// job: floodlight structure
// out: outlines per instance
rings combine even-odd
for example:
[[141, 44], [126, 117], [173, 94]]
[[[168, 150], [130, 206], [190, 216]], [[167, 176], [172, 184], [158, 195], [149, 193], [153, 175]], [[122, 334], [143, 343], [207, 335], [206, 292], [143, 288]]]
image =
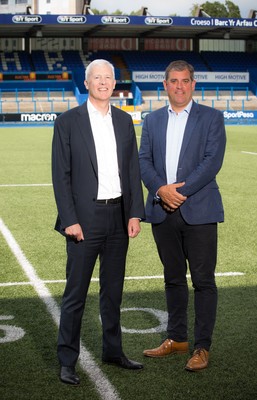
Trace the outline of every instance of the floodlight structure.
[[257, 10], [255, 10], [251, 9], [249, 13], [248, 18], [255, 19], [257, 19]]
[[43, 37], [43, 33], [42, 28], [43, 30], [43, 25], [32, 25], [27, 34], [30, 37], [42, 38]]
[[148, 13], [148, 8], [146, 7], [142, 7], [141, 10], [141, 15], [144, 16], [152, 16], [152, 15], [149, 11]]
[[196, 10], [195, 15], [195, 17], [200, 17], [211, 18], [211, 16], [204, 11], [202, 7], [198, 7]]
[[84, 0], [84, 2], [82, 10], [82, 14], [89, 15], [87, 14], [93, 15], [94, 15], [94, 14], [90, 7], [91, 1], [92, 0]]
[[31, 15], [32, 13], [32, 7], [31, 6], [27, 6], [26, 9], [26, 13], [27, 15]]
[[41, 27], [37, 27], [42, 29], [37, 29], [35, 35], [37, 38], [42, 38], [43, 37], [42, 28]]

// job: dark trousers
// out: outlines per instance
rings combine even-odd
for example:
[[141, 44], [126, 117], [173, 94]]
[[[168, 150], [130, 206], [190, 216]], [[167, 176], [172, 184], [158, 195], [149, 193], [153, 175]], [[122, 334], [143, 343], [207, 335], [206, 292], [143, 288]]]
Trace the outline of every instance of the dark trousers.
[[165, 221], [160, 224], [153, 224], [152, 229], [159, 255], [164, 267], [165, 292], [166, 296], [168, 315], [168, 324], [167, 329], [168, 337], [179, 342], [188, 340], [187, 323], [188, 293], [188, 285], [186, 276], [187, 270], [187, 265], [189, 266], [194, 292], [194, 308], [195, 314], [194, 333], [195, 339], [194, 344], [194, 348], [202, 347], [209, 351], [216, 317], [217, 301], [217, 289], [214, 275], [217, 257], [217, 224], [195, 225], [188, 225], [183, 219], [179, 210], [172, 213], [168, 213]]
[[90, 231], [86, 233], [84, 242], [76, 243], [67, 237], [67, 266], [66, 273], [67, 281], [62, 301], [57, 353], [60, 364], [64, 366], [75, 366], [79, 355], [81, 323], [84, 310], [87, 293], [95, 264], [98, 256], [100, 261], [100, 312], [102, 325], [103, 339], [103, 348], [102, 353], [103, 357], [118, 357], [122, 355], [122, 346], [120, 320], [120, 311], [125, 271], [125, 263], [128, 246], [128, 238], [127, 229], [125, 228], [121, 204], [97, 204], [94, 220]]

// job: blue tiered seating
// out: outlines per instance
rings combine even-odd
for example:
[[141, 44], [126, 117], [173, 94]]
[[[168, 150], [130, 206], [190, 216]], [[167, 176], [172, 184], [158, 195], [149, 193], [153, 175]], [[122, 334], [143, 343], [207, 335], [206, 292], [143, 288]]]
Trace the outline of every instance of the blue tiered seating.
[[123, 52], [123, 56], [128, 68], [133, 71], [164, 71], [170, 62], [181, 59], [185, 60], [192, 64], [196, 70], [206, 71], [207, 68], [200, 54], [193, 52], [184, 52], [180, 51], [178, 52], [156, 51], [147, 51], [143, 52], [131, 51]]
[[0, 52], [0, 71], [5, 72], [29, 72], [31, 69], [31, 62], [29, 53], [25, 51], [15, 51], [13, 52]]
[[63, 62], [67, 68], [67, 69], [72, 71], [73, 70], [77, 68], [84, 68], [83, 59], [82, 61], [80, 53], [79, 51], [71, 50], [65, 50], [67, 51], [62, 51], [63, 60], [64, 60]]
[[121, 72], [120, 69], [115, 67], [115, 63], [112, 56], [124, 54], [121, 52], [112, 51], [108, 51], [100, 50], [102, 51], [93, 52], [88, 55], [90, 61], [94, 61], [96, 59], [104, 59], [108, 61], [114, 65], [115, 69], [115, 76], [116, 80], [120, 80], [121, 76]]
[[25, 51], [18, 51], [18, 55], [20, 60], [21, 68], [20, 67], [19, 71], [23, 71], [27, 72], [31, 71], [32, 67], [31, 62], [31, 57], [29, 53]]
[[46, 51], [40, 50], [38, 51], [32, 51], [32, 54], [31, 54], [34, 66], [36, 71], [65, 71], [63, 70], [71, 71], [78, 68], [84, 68], [83, 60], [81, 58], [80, 52], [75, 50], [59, 51]]
[[208, 51], [202, 51], [201, 54], [203, 58], [206, 62], [212, 71], [233, 71], [238, 72], [243, 71], [247, 71], [251, 68], [257, 68], [257, 53], [230, 52]]
[[48, 67], [46, 62], [45, 53], [43, 50], [35, 50], [31, 52], [31, 57], [33, 65], [34, 71], [48, 71]]

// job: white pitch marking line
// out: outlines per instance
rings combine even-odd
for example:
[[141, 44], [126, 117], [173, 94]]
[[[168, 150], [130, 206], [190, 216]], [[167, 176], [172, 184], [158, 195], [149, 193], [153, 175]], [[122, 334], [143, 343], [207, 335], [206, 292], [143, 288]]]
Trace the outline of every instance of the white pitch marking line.
[[[34, 268], [27, 259], [15, 239], [10, 231], [0, 217], [0, 231], [5, 239], [9, 247], [28, 278], [30, 282], [41, 299], [45, 304], [52, 317], [57, 325], [58, 327], [60, 316], [60, 311], [56, 302], [42, 280], [38, 276]], [[94, 384], [102, 400], [120, 400], [119, 396], [116, 390], [108, 380], [95, 362], [87, 349], [81, 344], [80, 353], [80, 359], [79, 361], [81, 366], [89, 376]]]
[[[160, 275], [156, 276], [137, 276], [125, 277], [125, 280], [147, 280], [160, 279], [164, 279], [164, 275]], [[245, 275], [244, 273], [240, 272], [226, 272], [224, 273], [216, 273], [215, 276], [218, 277], [241, 276]], [[16, 286], [23, 285], [30, 285], [33, 283], [29, 282], [8, 282], [4, 283], [0, 283], [0, 287]], [[67, 282], [65, 280], [44, 280], [40, 281], [46, 284], [63, 283]], [[100, 278], [91, 278], [92, 283], [93, 282], [98, 282]], [[190, 275], [188, 273], [187, 278], [190, 278]]]
[[257, 153], [256, 152], [252, 152], [242, 151], [240, 152], [244, 154], [257, 155]]

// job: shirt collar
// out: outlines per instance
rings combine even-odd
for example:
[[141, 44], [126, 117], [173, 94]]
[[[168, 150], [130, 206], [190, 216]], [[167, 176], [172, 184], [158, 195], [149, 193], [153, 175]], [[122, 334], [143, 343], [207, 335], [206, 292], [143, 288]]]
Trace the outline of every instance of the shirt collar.
[[[191, 100], [187, 105], [182, 112], [185, 111], [186, 111], [187, 114], [189, 114], [191, 110], [193, 102], [192, 98]], [[169, 104], [168, 111], [169, 112], [173, 113], [175, 112], [172, 108], [171, 104]]]
[[[94, 106], [90, 100], [89, 97], [87, 101], [87, 106], [89, 114], [95, 114], [100, 112], [94, 107]], [[111, 110], [111, 106], [109, 103], [109, 108], [107, 114], [106, 113], [106, 117], [107, 115], [110, 116], [112, 115]]]

